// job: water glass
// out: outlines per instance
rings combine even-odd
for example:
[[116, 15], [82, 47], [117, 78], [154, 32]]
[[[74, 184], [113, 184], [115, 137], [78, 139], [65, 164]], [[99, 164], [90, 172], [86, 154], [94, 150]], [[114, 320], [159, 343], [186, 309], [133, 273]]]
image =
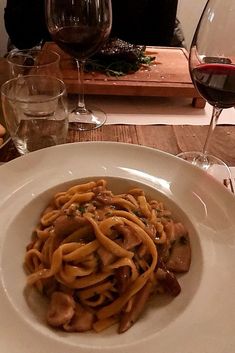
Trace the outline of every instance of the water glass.
[[54, 145], [65, 143], [66, 141], [68, 129], [68, 114], [66, 94], [66, 88], [63, 81], [55, 77], [45, 76], [30, 75], [28, 76], [22, 76], [10, 80], [4, 83], [1, 88], [1, 92], [2, 106], [7, 128], [16, 147], [20, 154], [23, 154]]
[[60, 67], [60, 55], [54, 51], [41, 49], [28, 49], [22, 50], [14, 49], [7, 55], [7, 61], [9, 66], [10, 76], [12, 78], [24, 75], [50, 75], [62, 79], [62, 73]]

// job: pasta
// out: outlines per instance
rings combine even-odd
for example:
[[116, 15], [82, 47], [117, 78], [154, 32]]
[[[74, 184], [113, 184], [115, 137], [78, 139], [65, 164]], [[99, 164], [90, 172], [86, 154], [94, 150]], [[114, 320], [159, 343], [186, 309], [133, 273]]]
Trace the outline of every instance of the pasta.
[[181, 288], [173, 272], [188, 272], [191, 259], [191, 252], [189, 239], [187, 231], [183, 225], [174, 221], [169, 210], [165, 208], [162, 202], [155, 200], [148, 200], [142, 188], [134, 188], [125, 193], [117, 195], [112, 193], [108, 188], [106, 180], [102, 179], [76, 185], [65, 191], [56, 194], [42, 213], [38, 224], [33, 232], [32, 241], [27, 245], [24, 263], [28, 274], [27, 285], [34, 286], [49, 299], [48, 309], [46, 318], [49, 325], [68, 331], [82, 332], [92, 329], [99, 332], [118, 322], [118, 332], [122, 333], [129, 329], [138, 319], [152, 296], [161, 293], [168, 293], [174, 296], [179, 294]]

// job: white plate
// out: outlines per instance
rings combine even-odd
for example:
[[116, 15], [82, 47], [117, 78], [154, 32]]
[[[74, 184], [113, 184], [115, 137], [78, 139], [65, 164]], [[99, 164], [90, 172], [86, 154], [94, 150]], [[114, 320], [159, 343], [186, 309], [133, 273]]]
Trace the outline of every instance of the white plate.
[[[218, 182], [200, 170], [173, 156], [153, 149], [127, 144], [103, 142], [91, 142], [62, 145], [38, 151], [19, 158], [2, 166], [0, 170], [0, 222], [1, 226], [0, 239], [0, 314], [0, 353], [96, 353], [100, 352], [125, 353], [231, 353], [235, 351], [235, 312], [234, 308], [235, 288], [235, 198]], [[114, 327], [99, 334], [91, 333], [64, 333], [52, 330], [45, 325], [37, 310], [38, 306], [33, 302], [34, 310], [30, 309], [24, 296], [25, 276], [22, 265], [26, 246], [30, 238], [32, 228], [35, 224], [42, 207], [58, 185], [81, 178], [95, 176], [118, 177], [140, 182], [157, 190], [157, 194], [173, 207], [175, 215], [183, 220], [189, 228], [192, 247], [192, 264], [189, 272], [179, 279], [182, 289], [179, 296], [170, 301], [156, 300], [133, 327], [124, 334], [118, 335]]]

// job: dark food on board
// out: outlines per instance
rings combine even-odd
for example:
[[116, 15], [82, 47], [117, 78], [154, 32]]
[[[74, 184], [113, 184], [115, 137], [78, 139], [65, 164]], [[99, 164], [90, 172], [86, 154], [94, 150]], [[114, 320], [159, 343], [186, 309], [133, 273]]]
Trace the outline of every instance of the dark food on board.
[[138, 45], [129, 43], [118, 38], [109, 38], [100, 51], [86, 61], [86, 71], [99, 71], [104, 73], [109, 76], [121, 76], [127, 74], [133, 73], [139, 70], [142, 65], [150, 65], [154, 61], [155, 57], [149, 56], [145, 54], [146, 46], [142, 45]]
[[144, 53], [146, 48], [144, 45], [140, 45], [132, 44], [117, 38], [110, 38], [104, 45], [99, 52], [94, 56], [97, 58], [114, 58], [123, 59], [129, 62], [134, 62], [140, 58]]

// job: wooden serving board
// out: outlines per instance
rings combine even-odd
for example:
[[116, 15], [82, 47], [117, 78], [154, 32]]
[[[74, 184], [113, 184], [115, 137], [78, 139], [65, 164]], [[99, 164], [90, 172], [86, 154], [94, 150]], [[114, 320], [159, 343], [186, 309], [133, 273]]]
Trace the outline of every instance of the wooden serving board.
[[[119, 77], [110, 77], [98, 72], [85, 73], [84, 78], [85, 94], [102, 95], [157, 96], [167, 96], [188, 97], [192, 98], [192, 105], [198, 108], [204, 108], [205, 102], [198, 93], [194, 87], [191, 80], [188, 68], [188, 57], [187, 52], [184, 48], [154, 47], [146, 47], [146, 54], [156, 57], [151, 66], [144, 66], [135, 73]], [[69, 93], [79, 93], [79, 88], [77, 81], [77, 70], [75, 60], [61, 50], [55, 43], [47, 42], [42, 49], [47, 50], [53, 50], [59, 53], [61, 57], [61, 67], [63, 79], [66, 84]]]

